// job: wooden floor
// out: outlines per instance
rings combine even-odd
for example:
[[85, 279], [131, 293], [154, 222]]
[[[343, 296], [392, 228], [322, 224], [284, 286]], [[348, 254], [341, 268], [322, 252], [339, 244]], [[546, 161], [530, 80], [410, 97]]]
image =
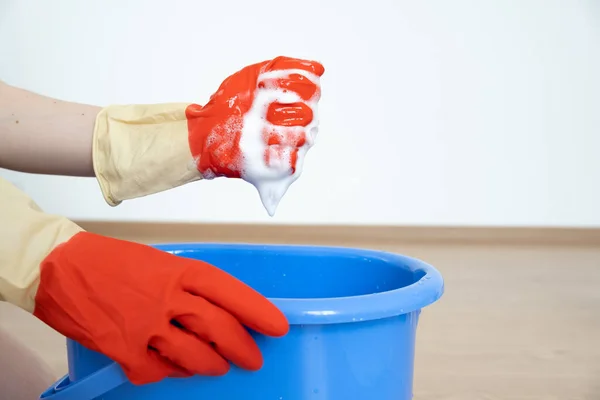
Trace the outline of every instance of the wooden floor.
[[[474, 243], [378, 243], [368, 239], [362, 247], [383, 249], [418, 257], [436, 266], [446, 279], [446, 293], [439, 302], [425, 309], [419, 325], [415, 377], [415, 400], [580, 400], [600, 400], [600, 245], [533, 245]], [[57, 377], [67, 369], [63, 340], [24, 314], [3, 305], [0, 309], [0, 323], [38, 352], [51, 366]]]
[[416, 361], [415, 398], [425, 400], [484, 399], [523, 400], [554, 399], [559, 400], [600, 399], [600, 248], [572, 247], [540, 247], [454, 246], [405, 246], [394, 250], [424, 258], [442, 271], [446, 282], [446, 293], [439, 302], [424, 310], [419, 328]]

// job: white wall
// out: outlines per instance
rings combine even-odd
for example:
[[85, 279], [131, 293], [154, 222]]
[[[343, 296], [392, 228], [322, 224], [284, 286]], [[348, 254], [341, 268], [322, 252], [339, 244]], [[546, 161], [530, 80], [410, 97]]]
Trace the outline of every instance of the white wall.
[[319, 142], [308, 154], [304, 175], [289, 190], [273, 220], [267, 216], [253, 187], [243, 182], [223, 180], [198, 183], [110, 208], [105, 204], [94, 180], [22, 175], [1, 171], [48, 211], [75, 218], [141, 220], [318, 223], [600, 226], [600, 3], [593, 0], [402, 1], [306, 0], [291, 3], [279, 0], [191, 1], [34, 1], [0, 0], [0, 80], [62, 99], [96, 104], [180, 101], [205, 102], [224, 77], [247, 64], [281, 54], [321, 60], [325, 66]]

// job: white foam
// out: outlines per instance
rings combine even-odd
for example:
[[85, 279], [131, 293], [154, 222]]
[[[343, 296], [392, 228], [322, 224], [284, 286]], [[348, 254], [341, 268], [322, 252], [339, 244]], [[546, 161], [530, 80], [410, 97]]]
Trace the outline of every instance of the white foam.
[[[306, 101], [302, 100], [298, 94], [289, 90], [285, 90], [267, 85], [263, 88], [257, 88], [252, 106], [249, 111], [245, 114], [239, 144], [243, 157], [242, 179], [254, 185], [258, 191], [263, 205], [270, 216], [274, 215], [280, 202], [292, 183], [301, 176], [305, 156], [308, 150], [315, 142], [319, 122], [317, 108], [317, 98]], [[263, 132], [265, 128], [272, 128], [279, 132], [305, 131], [306, 135], [306, 140], [304, 145], [298, 149], [295, 173], [290, 167], [290, 159], [293, 147], [286, 148], [279, 162], [270, 162], [271, 166], [266, 165], [264, 154], [268, 147], [263, 138]], [[304, 127], [276, 127], [267, 121], [267, 113], [269, 105], [274, 102], [288, 104], [303, 102], [312, 109], [313, 119], [310, 124]], [[270, 79], [284, 78], [292, 74], [298, 74], [302, 75], [320, 87], [320, 77], [303, 70], [290, 69], [288, 70], [272, 71], [264, 73], [259, 76], [259, 81]]]

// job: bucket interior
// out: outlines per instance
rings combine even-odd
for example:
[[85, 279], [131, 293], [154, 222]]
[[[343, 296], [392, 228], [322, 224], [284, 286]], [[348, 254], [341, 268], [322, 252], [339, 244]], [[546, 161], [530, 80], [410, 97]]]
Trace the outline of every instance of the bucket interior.
[[415, 283], [425, 275], [425, 271], [411, 269], [401, 264], [374, 256], [356, 255], [351, 252], [319, 250], [290, 246], [282, 250], [277, 247], [237, 248], [225, 246], [217, 248], [200, 248], [175, 251], [175, 255], [204, 261], [214, 265], [238, 278], [268, 298], [295, 299], [311, 299], [349, 297], [378, 293], [398, 289]]

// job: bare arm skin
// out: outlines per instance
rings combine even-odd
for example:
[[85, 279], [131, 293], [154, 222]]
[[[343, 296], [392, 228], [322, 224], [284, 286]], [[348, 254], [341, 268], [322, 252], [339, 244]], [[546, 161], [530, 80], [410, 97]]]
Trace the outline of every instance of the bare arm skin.
[[94, 177], [92, 158], [92, 138], [96, 115], [101, 111], [100, 107], [61, 101], [11, 86], [0, 81], [0, 168], [29, 173], [89, 177]]

